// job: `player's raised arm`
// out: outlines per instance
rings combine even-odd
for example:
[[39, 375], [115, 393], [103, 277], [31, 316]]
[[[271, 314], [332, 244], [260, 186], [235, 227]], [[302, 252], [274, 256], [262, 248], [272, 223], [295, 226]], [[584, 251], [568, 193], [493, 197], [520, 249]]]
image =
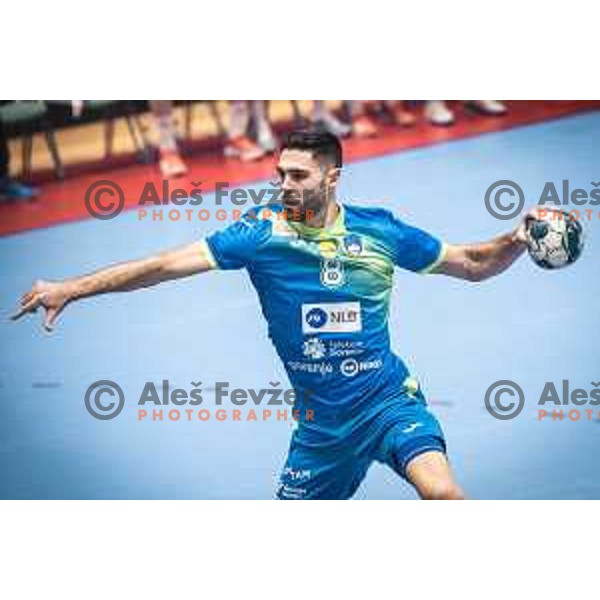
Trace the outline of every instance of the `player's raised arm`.
[[488, 242], [464, 245], [445, 245], [443, 260], [430, 272], [442, 274], [474, 282], [479, 282], [501, 273], [510, 267], [526, 248], [526, 244], [518, 239], [517, 234], [513, 232], [498, 237]]
[[216, 266], [205, 241], [199, 241], [179, 248], [163, 252], [154, 256], [115, 265], [84, 276], [57, 282], [39, 280], [21, 297], [19, 311], [11, 318], [15, 320], [30, 312], [35, 312], [40, 306], [45, 309], [44, 327], [48, 330], [52, 329], [59, 315], [68, 303], [78, 299], [111, 292], [130, 291], [155, 285], [167, 281], [186, 277], [210, 270]]
[[461, 245], [445, 245], [443, 257], [430, 272], [443, 274], [470, 281], [479, 282], [504, 272], [527, 250], [527, 240], [525, 230], [527, 220], [536, 217], [538, 208], [536, 207], [529, 211], [517, 229], [486, 242]]

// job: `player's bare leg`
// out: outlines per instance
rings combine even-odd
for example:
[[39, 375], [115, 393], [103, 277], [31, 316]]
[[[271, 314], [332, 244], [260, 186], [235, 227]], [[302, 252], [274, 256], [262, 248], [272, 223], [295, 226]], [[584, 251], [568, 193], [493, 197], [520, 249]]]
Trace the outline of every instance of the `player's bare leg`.
[[265, 156], [267, 152], [247, 136], [247, 131], [251, 116], [251, 101], [239, 100], [230, 101], [230, 111], [231, 115], [229, 131], [229, 138], [224, 150], [225, 156], [232, 158], [238, 158], [244, 162], [251, 162], [260, 159]]
[[401, 127], [412, 127], [416, 122], [416, 117], [408, 110], [404, 101], [399, 101], [395, 100], [393, 101], [387, 100], [383, 103], [393, 119], [395, 124]]
[[436, 451], [432, 451], [421, 454], [409, 462], [406, 468], [406, 477], [415, 488], [422, 499], [441, 500], [456, 500], [465, 499], [464, 493], [455, 481], [447, 459], [443, 453]]
[[152, 112], [157, 124], [159, 133], [159, 152], [160, 156], [159, 163], [160, 169], [163, 176], [168, 178], [181, 176], [187, 173], [187, 168], [179, 153], [176, 140], [175, 129], [173, 121], [173, 110], [172, 101], [168, 100], [151, 100], [150, 105]]
[[350, 102], [350, 109], [352, 117], [352, 133], [355, 137], [362, 138], [368, 138], [377, 136], [379, 132], [379, 127], [372, 118], [368, 115], [363, 101], [354, 100]]
[[341, 121], [330, 111], [327, 108], [324, 100], [314, 100], [311, 117], [312, 124], [320, 125], [327, 131], [339, 137], [346, 137], [353, 131], [351, 126]]
[[251, 109], [251, 114], [255, 125], [257, 144], [265, 153], [273, 153], [277, 147], [277, 142], [269, 119], [268, 110], [268, 101], [262, 100], [250, 101]]

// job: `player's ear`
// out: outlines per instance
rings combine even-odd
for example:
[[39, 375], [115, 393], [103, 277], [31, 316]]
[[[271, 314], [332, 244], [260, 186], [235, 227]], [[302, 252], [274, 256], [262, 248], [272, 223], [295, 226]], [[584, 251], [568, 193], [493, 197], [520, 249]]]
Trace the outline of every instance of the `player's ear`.
[[328, 186], [335, 186], [339, 180], [341, 169], [333, 165], [328, 165], [327, 167], [325, 179]]

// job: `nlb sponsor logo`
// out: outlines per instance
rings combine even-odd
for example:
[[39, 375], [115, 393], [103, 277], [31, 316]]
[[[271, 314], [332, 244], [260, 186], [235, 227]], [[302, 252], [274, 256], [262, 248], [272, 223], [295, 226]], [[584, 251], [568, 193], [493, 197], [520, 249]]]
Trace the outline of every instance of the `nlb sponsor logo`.
[[321, 333], [354, 333], [362, 331], [361, 307], [359, 302], [345, 302], [347, 303], [302, 304], [302, 330], [304, 334]]

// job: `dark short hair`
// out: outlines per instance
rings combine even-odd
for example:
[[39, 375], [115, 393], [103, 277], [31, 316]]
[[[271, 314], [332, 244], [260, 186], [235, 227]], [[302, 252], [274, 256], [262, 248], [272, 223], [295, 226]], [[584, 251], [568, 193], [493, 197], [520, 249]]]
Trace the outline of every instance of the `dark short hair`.
[[285, 137], [281, 146], [281, 151], [286, 150], [299, 150], [311, 152], [314, 158], [324, 160], [333, 163], [336, 168], [341, 168], [343, 159], [342, 150], [342, 146], [338, 138], [333, 134], [329, 132], [317, 129], [309, 130], [297, 130], [290, 133]]

